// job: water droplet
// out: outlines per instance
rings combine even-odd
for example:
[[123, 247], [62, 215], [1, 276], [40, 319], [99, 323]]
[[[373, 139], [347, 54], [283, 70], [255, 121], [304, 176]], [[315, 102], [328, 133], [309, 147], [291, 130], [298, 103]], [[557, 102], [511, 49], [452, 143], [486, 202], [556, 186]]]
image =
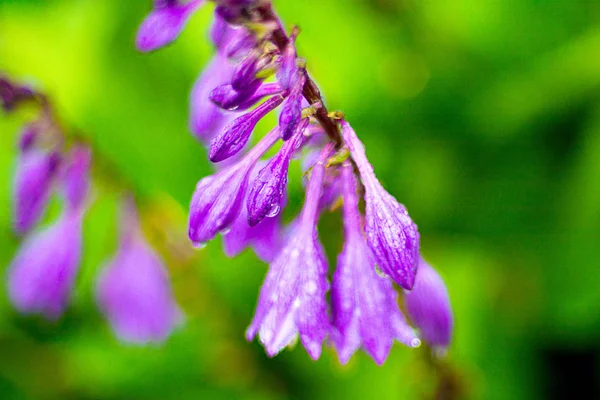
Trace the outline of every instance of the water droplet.
[[220, 231], [220, 234], [223, 235], [223, 236], [228, 234], [231, 230], [231, 228], [229, 227], [226, 228]]
[[416, 348], [420, 347], [421, 345], [421, 340], [417, 338], [415, 338], [411, 340], [411, 347]]
[[196, 249], [203, 249], [208, 244], [205, 242], [192, 242], [193, 247]]
[[270, 210], [267, 212], [266, 217], [272, 218], [278, 215], [281, 209], [281, 207], [277, 204], [273, 206], [272, 206]]

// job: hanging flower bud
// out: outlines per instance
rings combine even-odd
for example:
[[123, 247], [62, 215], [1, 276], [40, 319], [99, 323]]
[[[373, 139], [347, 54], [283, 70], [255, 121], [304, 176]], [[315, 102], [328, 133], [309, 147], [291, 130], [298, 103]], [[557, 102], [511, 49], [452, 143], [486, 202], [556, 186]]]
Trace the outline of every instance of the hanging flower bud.
[[402, 287], [409, 290], [413, 287], [417, 270], [419, 253], [419, 234], [416, 226], [409, 216], [405, 207], [401, 204], [381, 186], [374, 173], [372, 167], [367, 160], [363, 145], [347, 122], [342, 121], [342, 136], [359, 170], [365, 190], [366, 210], [366, 223], [365, 230], [368, 242], [375, 255], [378, 266], [383, 272], [391, 277]]
[[[242, 207], [238, 217], [231, 227], [230, 231], [223, 237], [224, 248], [225, 254], [229, 257], [234, 257], [247, 247], [251, 246], [258, 257], [265, 262], [270, 263], [281, 249], [283, 243], [281, 221], [281, 217], [265, 218], [260, 224], [251, 227], [248, 223], [247, 207]], [[253, 181], [266, 163], [261, 160], [255, 167], [252, 172], [249, 181]]]
[[233, 71], [233, 67], [223, 55], [216, 54], [197, 80], [191, 92], [190, 111], [190, 119], [189, 121], [190, 129], [197, 138], [205, 143], [210, 142], [224, 124], [225, 121], [229, 121], [232, 117], [224, 114], [209, 98], [209, 95], [214, 88], [230, 81]]
[[63, 185], [65, 193], [65, 197], [68, 205], [72, 208], [78, 208], [83, 206], [89, 191], [89, 178], [88, 174], [91, 163], [91, 151], [87, 146], [81, 145], [77, 145], [71, 150], [67, 164], [65, 174], [63, 180]]
[[302, 101], [303, 99], [302, 92], [305, 81], [305, 74], [300, 71], [299, 76], [292, 89], [290, 94], [286, 99], [283, 105], [281, 113], [279, 117], [279, 124], [282, 137], [283, 140], [287, 140], [291, 137], [298, 127], [302, 118]]
[[447, 290], [443, 281], [434, 269], [420, 257], [419, 269], [413, 289], [409, 292], [404, 293], [404, 299], [409, 316], [421, 332], [423, 338], [427, 343], [433, 347], [443, 349], [450, 345], [453, 327], [453, 315]]
[[269, 356], [274, 356], [294, 341], [299, 334], [301, 341], [312, 359], [318, 359], [321, 353], [321, 347], [330, 327], [327, 309], [326, 293], [328, 289], [326, 258], [322, 246], [318, 240], [316, 228], [320, 190], [323, 179], [326, 161], [332, 150], [332, 146], [326, 146], [312, 173], [307, 191], [305, 204], [293, 236], [281, 252], [271, 264], [260, 294], [258, 305], [253, 321], [246, 334], [247, 339], [251, 340], [258, 334], [260, 340]]
[[97, 289], [97, 302], [109, 321], [116, 335], [123, 341], [141, 344], [152, 342], [162, 342], [168, 337], [176, 326], [181, 323], [183, 316], [173, 297], [168, 274], [159, 257], [150, 247], [143, 237], [139, 227], [134, 201], [127, 201], [123, 208], [120, 244], [116, 255], [106, 266], [99, 277]]
[[[281, 201], [284, 196], [287, 183], [288, 170], [290, 161], [295, 150], [299, 148], [303, 141], [303, 136], [301, 131], [291, 140], [285, 142], [280, 150], [267, 164], [264, 168], [260, 170], [257, 177], [254, 181], [248, 195], [247, 205], [248, 217], [248, 225], [255, 226], [266, 217], [273, 217], [279, 214], [281, 207]], [[307, 118], [304, 127], [309, 123]]]
[[371, 251], [367, 244], [361, 228], [361, 218], [358, 208], [357, 188], [351, 163], [345, 163], [342, 167], [343, 195], [344, 203], [343, 213], [344, 219], [345, 241], [344, 247], [338, 258], [337, 267], [333, 279], [331, 295], [334, 327], [333, 340], [341, 363], [345, 364], [361, 345], [380, 366], [385, 361], [395, 339], [408, 346], [417, 347], [420, 343], [413, 330], [406, 322], [397, 304], [397, 294], [388, 278], [378, 276], [375, 270], [375, 260]]
[[201, 246], [220, 232], [227, 231], [239, 215], [242, 205], [242, 201], [245, 197], [250, 173], [259, 159], [278, 139], [279, 131], [275, 128], [260, 140], [246, 155], [241, 161], [213, 175], [204, 178], [198, 182], [190, 205], [189, 228], [188, 234], [191, 241], [197, 246]]
[[227, 125], [213, 140], [210, 147], [209, 158], [212, 162], [217, 162], [222, 161], [238, 153], [247, 143], [254, 128], [260, 119], [281, 104], [284, 99], [280, 96], [273, 96], [250, 112], [237, 118]]
[[28, 126], [23, 132], [19, 143], [20, 151], [18, 157], [13, 189], [14, 203], [14, 227], [17, 232], [22, 234], [30, 230], [39, 220], [43, 214], [50, 195], [53, 182], [59, 168], [60, 156], [57, 152], [49, 152], [36, 148], [35, 143], [38, 134], [33, 126]]
[[82, 240], [81, 235], [82, 209], [76, 210], [66, 209], [58, 220], [48, 227], [40, 231], [34, 233], [25, 240], [11, 264], [8, 271], [8, 294], [11, 302], [20, 312], [28, 314], [40, 314], [50, 320], [55, 320], [62, 314], [68, 302], [80, 261]]
[[136, 40], [136, 46], [139, 51], [146, 52], [152, 51], [167, 45], [177, 38], [185, 26], [189, 18], [204, 2], [204, 0], [192, 0], [187, 3], [182, 3], [178, 0], [162, 1], [155, 1], [154, 8], [141, 24], [138, 30]]
[[283, 55], [280, 66], [276, 74], [277, 79], [284, 90], [287, 90], [294, 86], [298, 78], [298, 68], [296, 64], [296, 54], [295, 41], [298, 31], [294, 30], [291, 35], [290, 39], [283, 52]]
[[240, 90], [235, 90], [231, 84], [220, 85], [211, 91], [209, 97], [211, 101], [221, 108], [227, 110], [235, 110], [239, 105], [244, 103], [252, 97], [263, 83], [259, 80], [255, 80]]
[[236, 90], [241, 90], [248, 86], [256, 79], [255, 76], [257, 69], [257, 63], [259, 59], [259, 54], [255, 51], [251, 51], [235, 68], [232, 78], [231, 82], [231, 86]]

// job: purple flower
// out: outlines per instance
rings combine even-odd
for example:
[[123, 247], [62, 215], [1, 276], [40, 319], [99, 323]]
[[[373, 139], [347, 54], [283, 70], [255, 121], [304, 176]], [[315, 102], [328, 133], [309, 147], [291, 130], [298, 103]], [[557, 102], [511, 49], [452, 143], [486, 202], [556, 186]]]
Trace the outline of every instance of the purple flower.
[[209, 99], [209, 95], [214, 88], [230, 81], [233, 71], [233, 67], [224, 55], [216, 54], [195, 83], [191, 93], [190, 112], [190, 129], [198, 139], [205, 143], [210, 141], [225, 124], [230, 122], [234, 118], [233, 114], [227, 115], [216, 105]]
[[259, 159], [278, 139], [279, 131], [275, 128], [265, 136], [255, 147], [251, 149], [241, 161], [213, 175], [204, 178], [198, 182], [190, 205], [189, 228], [188, 232], [190, 240], [197, 246], [201, 246], [220, 232], [228, 230], [239, 215], [246, 192], [250, 173]]
[[37, 134], [31, 129], [26, 128], [20, 140], [20, 153], [18, 157], [13, 189], [14, 203], [14, 227], [17, 232], [22, 234], [30, 230], [41, 218], [51, 193], [52, 184], [57, 173], [60, 162], [60, 155], [56, 152], [48, 152], [35, 147], [35, 143]]
[[306, 201], [294, 234], [281, 252], [271, 264], [260, 294], [257, 310], [253, 320], [245, 335], [250, 341], [258, 334], [269, 356], [273, 356], [295, 340], [298, 335], [311, 358], [318, 359], [321, 353], [321, 346], [330, 328], [325, 295], [328, 289], [326, 259], [322, 246], [318, 240], [316, 226], [318, 215], [318, 206], [326, 161], [333, 147], [327, 146], [322, 153], [319, 161], [313, 170], [306, 196]]
[[448, 292], [442, 279], [432, 267], [421, 258], [420, 259], [419, 269], [413, 289], [405, 293], [404, 298], [407, 310], [412, 320], [421, 332], [423, 339], [429, 344], [434, 347], [441, 348], [445, 348], [450, 345], [453, 327], [453, 317]]
[[158, 256], [145, 241], [140, 231], [134, 204], [127, 204], [124, 208], [122, 235], [117, 253], [104, 269], [99, 277], [97, 289], [97, 302], [109, 321], [116, 334], [121, 340], [140, 344], [164, 341], [182, 320], [182, 314], [173, 297], [167, 272]]
[[[251, 246], [258, 257], [265, 262], [271, 262], [281, 249], [283, 241], [282, 236], [281, 217], [264, 218], [257, 226], [250, 226], [248, 220], [247, 207], [241, 207], [240, 213], [236, 220], [232, 225], [230, 231], [224, 236], [223, 241], [225, 254], [229, 257], [233, 257], [240, 253], [246, 246]], [[261, 168], [257, 165], [253, 170], [250, 179], [251, 182], [256, 176]]]
[[210, 147], [209, 158], [212, 162], [217, 162], [222, 161], [238, 153], [247, 143], [254, 128], [260, 119], [278, 106], [284, 99], [280, 96], [273, 96], [250, 112], [237, 118], [227, 125], [213, 140]]
[[171, 0], [169, 1], [156, 1], [153, 9], [147, 17], [143, 21], [138, 30], [136, 40], [136, 46], [139, 51], [146, 52], [155, 50], [169, 44], [177, 38], [185, 26], [189, 18], [204, 2], [204, 0], [193, 0], [187, 3], [183, 3], [177, 0]]
[[419, 255], [419, 234], [416, 226], [409, 216], [405, 207], [401, 204], [381, 186], [374, 173], [372, 167], [367, 160], [363, 144], [359, 140], [354, 131], [347, 122], [342, 121], [342, 136], [359, 170], [365, 190], [366, 210], [366, 224], [365, 229], [368, 243], [376, 257], [377, 264], [383, 272], [391, 277], [402, 287], [409, 290], [413, 287], [417, 270]]
[[[247, 205], [248, 219], [247, 223], [251, 226], [255, 226], [266, 217], [273, 217], [279, 214], [281, 208], [281, 201], [284, 195], [287, 183], [288, 170], [290, 161], [294, 152], [301, 146], [303, 139], [302, 133], [299, 133], [295, 138], [284, 143], [279, 152], [261, 169], [253, 183], [248, 195]], [[305, 128], [309, 120], [306, 119]]]
[[395, 339], [411, 347], [418, 347], [420, 343], [411, 327], [406, 323], [397, 303], [397, 294], [388, 278], [378, 276], [375, 269], [375, 260], [371, 251], [367, 244], [361, 228], [361, 218], [358, 208], [357, 189], [352, 166], [348, 162], [342, 166], [344, 210], [345, 244], [343, 250], [338, 257], [337, 268], [333, 278], [331, 298], [332, 302], [334, 332], [332, 336], [340, 360], [344, 365], [361, 345], [380, 366], [387, 357]]
[[305, 75], [303, 72], [299, 72], [299, 76], [292, 89], [290, 94], [286, 99], [279, 117], [279, 124], [283, 141], [284, 140], [288, 140], [295, 132], [300, 124], [302, 117], [302, 101], [303, 99], [302, 92], [305, 81]]
[[63, 185], [67, 202], [71, 208], [78, 208], [83, 206], [88, 194], [89, 188], [89, 178], [88, 174], [91, 163], [91, 151], [87, 146], [77, 145], [72, 149], [67, 162], [66, 169], [63, 181]]
[[83, 209], [73, 210], [67, 208], [56, 222], [42, 230], [34, 233], [25, 240], [11, 264], [8, 274], [8, 294], [11, 302], [20, 312], [28, 314], [40, 314], [51, 320], [57, 319], [63, 312], [68, 302], [80, 261], [81, 249], [81, 229]]

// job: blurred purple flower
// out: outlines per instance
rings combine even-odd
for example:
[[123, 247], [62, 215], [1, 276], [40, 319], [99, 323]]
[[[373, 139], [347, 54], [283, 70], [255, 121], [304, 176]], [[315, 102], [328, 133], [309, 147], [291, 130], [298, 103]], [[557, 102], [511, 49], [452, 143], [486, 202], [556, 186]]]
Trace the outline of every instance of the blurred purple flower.
[[97, 302], [109, 321], [117, 336], [123, 341], [141, 344], [164, 341], [178, 324], [182, 322], [183, 316], [173, 297], [168, 274], [159, 257], [146, 242], [141, 233], [133, 201], [128, 201], [123, 208], [122, 229], [119, 247], [116, 256], [106, 265], [99, 278], [97, 288]]
[[194, 85], [191, 93], [189, 126], [192, 132], [199, 140], [206, 144], [210, 142], [213, 138], [224, 126], [235, 118], [235, 114], [228, 114], [224, 112], [215, 104], [209, 98], [210, 93], [217, 87], [230, 82], [233, 71], [233, 67], [224, 55], [217, 54], [213, 58], [202, 72]]
[[382, 187], [366, 157], [364, 146], [360, 141], [353, 130], [347, 122], [342, 121], [342, 135], [359, 170], [365, 190], [366, 210], [366, 224], [365, 229], [368, 243], [375, 255], [378, 265], [384, 273], [390, 276], [402, 287], [409, 290], [413, 287], [417, 270], [419, 255], [419, 234], [416, 226], [409, 216], [406, 208]]
[[75, 210], [66, 208], [60, 218], [51, 225], [40, 231], [34, 233], [25, 240], [11, 264], [8, 271], [8, 294], [12, 303], [20, 312], [28, 314], [40, 314], [51, 320], [57, 319], [63, 312], [68, 302], [80, 261], [82, 240], [81, 231], [83, 212], [82, 208]]
[[358, 200], [356, 183], [351, 165], [347, 162], [342, 168], [345, 239], [344, 247], [338, 258], [337, 266], [333, 279], [331, 296], [334, 331], [332, 336], [341, 363], [346, 364], [351, 356], [362, 344], [364, 348], [380, 366], [385, 361], [395, 339], [411, 347], [418, 347], [420, 343], [413, 330], [406, 322], [397, 304], [397, 294], [388, 278], [378, 276], [375, 269], [375, 260], [371, 251], [367, 244], [361, 228], [361, 218], [358, 208]]
[[432, 267], [420, 257], [419, 268], [414, 286], [411, 291], [407, 291], [404, 295], [404, 299], [408, 313], [414, 323], [421, 332], [423, 338], [430, 346], [444, 349], [450, 345], [453, 327], [453, 316], [450, 301], [446, 287], [442, 279]]
[[318, 359], [321, 353], [323, 342], [330, 328], [327, 302], [325, 296], [329, 286], [327, 279], [327, 263], [323, 248], [318, 239], [316, 227], [318, 215], [318, 206], [326, 161], [333, 147], [327, 146], [324, 150], [312, 173], [306, 196], [306, 201], [294, 234], [281, 252], [271, 264], [261, 291], [255, 316], [246, 334], [247, 339], [251, 340], [258, 334], [269, 356], [273, 356], [295, 340], [298, 335], [311, 358]]
[[56, 152], [38, 149], [35, 144], [37, 134], [31, 126], [25, 128], [20, 140], [20, 151], [18, 156], [13, 188], [14, 208], [14, 229], [21, 234], [28, 232], [41, 218], [51, 193], [52, 185], [57, 174], [61, 156]]
[[178, 0], [157, 0], [154, 4], [154, 8], [147, 16], [139, 27], [136, 38], [136, 46], [139, 51], [146, 52], [153, 51], [169, 44], [177, 38], [185, 26], [189, 18], [204, 2], [204, 0], [192, 0], [187, 3], [184, 3]]

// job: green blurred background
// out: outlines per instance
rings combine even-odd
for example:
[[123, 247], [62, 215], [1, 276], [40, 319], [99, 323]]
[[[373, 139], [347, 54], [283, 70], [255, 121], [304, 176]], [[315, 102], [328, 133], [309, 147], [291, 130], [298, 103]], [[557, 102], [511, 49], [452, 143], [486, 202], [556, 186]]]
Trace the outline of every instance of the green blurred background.
[[[11, 308], [0, 284], [0, 399], [65, 398], [347, 399], [428, 398], [515, 399], [559, 398], [566, 387], [598, 391], [600, 334], [600, 1], [354, 0], [275, 0], [275, 7], [287, 24], [297, 24], [303, 29], [297, 45], [332, 109], [343, 110], [364, 142], [376, 172], [388, 190], [405, 204], [420, 228], [423, 253], [447, 281], [457, 324], [447, 361], [431, 363], [424, 348], [411, 350], [396, 344], [383, 368], [359, 352], [347, 366], [340, 366], [331, 348], [315, 363], [300, 346], [269, 360], [258, 343], [247, 343], [244, 337], [266, 269], [249, 250], [231, 261], [222, 254], [220, 238], [200, 252], [171, 253], [169, 265], [177, 297], [188, 318], [165, 345], [142, 348], [120, 345], [95, 307], [92, 288], [98, 270], [115, 249], [115, 191], [101, 184], [85, 224], [85, 254], [71, 308], [57, 324], [18, 316]], [[184, 239], [187, 205], [196, 181], [211, 172], [206, 152], [187, 131], [189, 89], [213, 51], [206, 37], [213, 6], [200, 10], [174, 45], [150, 55], [136, 53], [133, 44], [136, 29], [151, 1], [84, 0], [0, 1], [0, 70], [50, 94], [64, 123], [92, 138], [96, 151], [112, 162], [146, 202], [146, 224], [155, 227], [157, 244]], [[16, 134], [26, 115], [0, 117], [0, 270], [5, 271], [19, 243], [10, 228], [10, 182], [14, 166]], [[331, 259], [339, 249], [340, 228], [335, 215], [323, 217], [320, 231]], [[290, 203], [301, 204], [302, 195], [296, 166]]]

